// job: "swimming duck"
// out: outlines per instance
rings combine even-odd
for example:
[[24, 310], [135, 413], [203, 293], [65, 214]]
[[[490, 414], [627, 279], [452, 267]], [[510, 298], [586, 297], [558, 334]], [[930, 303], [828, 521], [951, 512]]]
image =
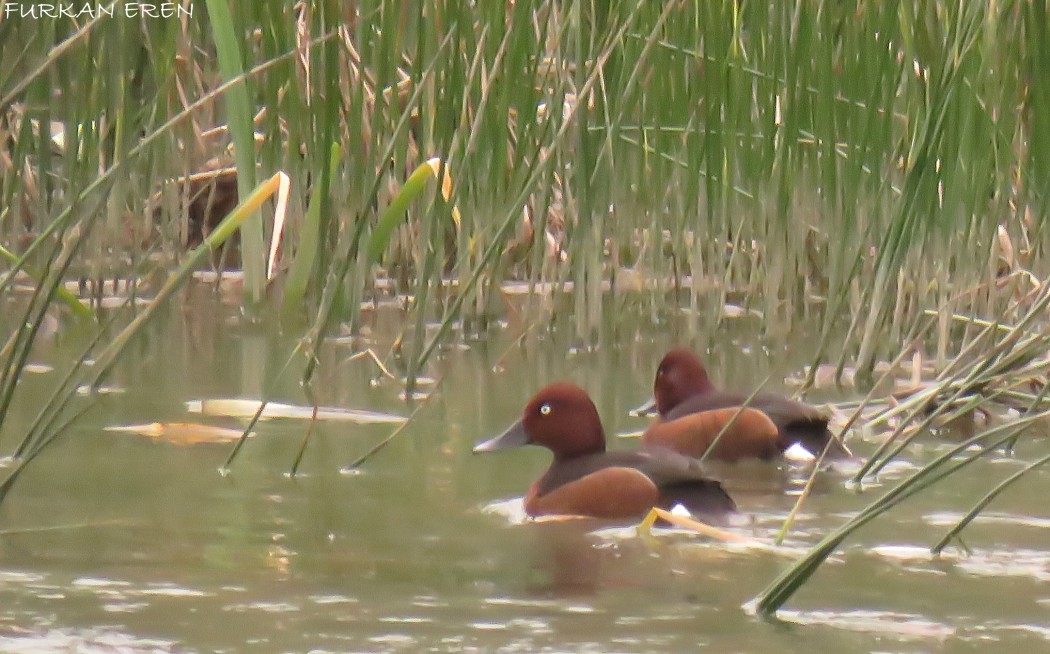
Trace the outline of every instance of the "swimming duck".
[[474, 454], [531, 444], [545, 447], [555, 455], [545, 474], [530, 487], [523, 503], [528, 516], [561, 515], [580, 515], [598, 518], [618, 519], [642, 516], [655, 506], [669, 509], [680, 503], [694, 514], [708, 520], [721, 521], [736, 513], [735, 504], [718, 482], [705, 476], [697, 461], [659, 447], [636, 451], [607, 451], [604, 431], [596, 408], [586, 391], [571, 383], [559, 382], [544, 387], [527, 403], [521, 418], [499, 435], [479, 443], [473, 449]]
[[849, 451], [828, 429], [829, 415], [816, 407], [773, 393], [756, 393], [743, 409], [747, 395], [724, 392], [716, 389], [710, 381], [706, 369], [698, 356], [687, 348], [675, 348], [666, 354], [658, 366], [654, 382], [654, 400], [634, 411], [644, 412], [655, 408], [660, 417], [647, 428], [642, 437], [643, 445], [666, 447], [692, 457], [702, 456], [725, 425], [733, 420], [710, 456], [716, 460], [733, 461], [748, 458], [770, 459], [779, 456], [792, 445], [798, 444], [814, 455], [820, 454], [829, 439], [833, 439], [829, 455], [848, 455]]

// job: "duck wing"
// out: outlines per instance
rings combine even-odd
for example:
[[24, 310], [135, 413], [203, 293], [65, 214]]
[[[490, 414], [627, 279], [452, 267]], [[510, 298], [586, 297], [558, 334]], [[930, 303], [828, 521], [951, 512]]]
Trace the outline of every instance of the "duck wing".
[[[765, 413], [776, 426], [779, 434], [779, 445], [783, 450], [797, 443], [812, 453], [819, 454], [829, 440], [835, 441], [829, 454], [836, 456], [849, 455], [849, 451], [835, 438], [828, 428], [829, 414], [820, 408], [773, 393], [759, 393], [752, 398], [748, 406]], [[686, 415], [731, 407], [742, 406], [747, 399], [745, 395], [716, 391], [691, 396], [667, 413], [664, 420], [672, 420]]]
[[698, 461], [663, 448], [652, 447], [636, 451], [604, 452], [554, 463], [535, 488], [539, 497], [560, 487], [607, 468], [626, 468], [640, 471], [653, 482], [660, 494], [659, 503], [660, 508], [670, 509], [676, 504], [682, 504], [693, 514], [711, 520], [722, 521], [728, 515], [736, 513], [736, 504], [719, 483], [708, 475]]

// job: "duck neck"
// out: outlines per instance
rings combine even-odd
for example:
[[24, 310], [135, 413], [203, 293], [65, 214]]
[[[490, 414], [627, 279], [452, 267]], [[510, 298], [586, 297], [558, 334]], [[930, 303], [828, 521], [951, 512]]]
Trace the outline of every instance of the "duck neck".
[[587, 434], [582, 434], [572, 443], [570, 447], [563, 447], [554, 452], [554, 456], [555, 462], [562, 463], [569, 460], [591, 455], [604, 453], [606, 450], [606, 443], [603, 430], [600, 427]]
[[698, 394], [706, 394], [714, 391], [715, 389], [713, 385], [710, 381], [706, 371], [702, 371], [695, 381], [695, 388]]

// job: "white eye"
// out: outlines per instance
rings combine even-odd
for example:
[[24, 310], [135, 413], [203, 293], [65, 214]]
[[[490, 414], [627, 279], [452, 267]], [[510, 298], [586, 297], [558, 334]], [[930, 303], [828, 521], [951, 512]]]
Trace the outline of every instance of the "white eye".
[[542, 404], [539, 409], [541, 415], [546, 416], [550, 414], [552, 410], [551, 406], [548, 404]]

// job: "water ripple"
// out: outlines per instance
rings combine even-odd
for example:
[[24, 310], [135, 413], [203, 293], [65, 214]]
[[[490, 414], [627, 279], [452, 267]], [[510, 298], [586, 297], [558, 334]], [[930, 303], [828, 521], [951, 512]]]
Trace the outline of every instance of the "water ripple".
[[19, 652], [25, 654], [49, 654], [55, 652], [75, 652], [87, 654], [107, 652], [119, 652], [123, 654], [178, 652], [188, 652], [193, 651], [179, 646], [173, 641], [143, 638], [120, 632], [102, 628], [94, 628], [84, 630], [62, 629], [52, 629], [45, 632], [14, 635], [0, 635], [0, 651]]
[[785, 610], [778, 612], [778, 617], [786, 621], [804, 625], [822, 625], [855, 632], [878, 634], [893, 636], [903, 640], [919, 640], [932, 639], [942, 641], [955, 634], [955, 627], [928, 619], [921, 615], [895, 612], [855, 610], [845, 611], [802, 611]]
[[[934, 561], [947, 562], [954, 565], [960, 570], [976, 576], [989, 577], [1027, 577], [1041, 582], [1050, 581], [1050, 551], [1018, 548], [1014, 549], [974, 549], [965, 555], [951, 550], [934, 556], [927, 547], [910, 545], [883, 545], [870, 548], [870, 552], [877, 556], [903, 563], [929, 563]], [[935, 573], [943, 572], [934, 568], [912, 567], [913, 570]]]

